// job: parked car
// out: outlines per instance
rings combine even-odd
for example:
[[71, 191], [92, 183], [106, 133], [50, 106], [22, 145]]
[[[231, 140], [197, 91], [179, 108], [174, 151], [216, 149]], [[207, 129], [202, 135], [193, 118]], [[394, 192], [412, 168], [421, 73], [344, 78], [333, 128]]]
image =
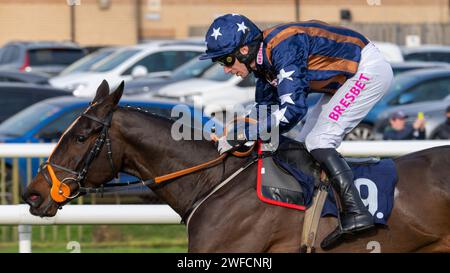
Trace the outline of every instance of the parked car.
[[24, 72], [42, 72], [53, 76], [59, 74], [64, 68], [86, 55], [86, 51], [77, 45], [72, 43], [50, 42], [10, 42], [4, 46], [0, 56], [0, 69], [12, 70], [16, 70]]
[[70, 65], [63, 70], [61, 72], [58, 76], [62, 76], [74, 73], [85, 72], [90, 70], [94, 67], [93, 66], [97, 64], [118, 50], [118, 48], [111, 47], [109, 48], [104, 48], [94, 52], [87, 55], [75, 62]]
[[125, 85], [124, 95], [128, 96], [143, 95], [149, 97], [156, 93], [162, 88], [167, 85], [177, 82], [193, 78], [201, 78], [206, 72], [210, 68], [215, 64], [209, 60], [199, 60], [198, 58], [194, 58], [177, 68], [167, 77], [143, 77], [138, 79], [132, 80]]
[[8, 118], [22, 110], [27, 107], [35, 103], [45, 99], [60, 96], [66, 96], [71, 94], [65, 90], [58, 89], [48, 86], [42, 86], [19, 83], [0, 83], [0, 122], [2, 122]]
[[450, 95], [450, 70], [447, 68], [433, 68], [431, 69], [423, 69], [415, 70], [403, 73], [395, 77], [390, 89], [385, 95], [372, 109], [359, 125], [350, 133], [346, 136], [345, 140], [369, 140], [374, 138], [372, 129], [381, 112], [389, 108], [404, 105], [432, 101], [439, 101], [444, 99]]
[[[79, 98], [71, 96], [48, 99], [32, 105], [1, 123], [0, 126], [0, 143], [53, 143], [58, 141], [62, 134], [67, 128], [88, 106], [91, 100], [86, 98]], [[180, 103], [161, 100], [136, 100], [122, 99], [119, 104], [122, 106], [127, 105], [147, 109], [151, 112], [167, 117], [171, 117], [172, 108]], [[208, 122], [210, 118], [201, 114], [201, 110], [196, 109], [191, 105], [184, 104], [190, 111], [192, 120], [196, 118], [206, 132], [210, 133], [213, 124]], [[27, 160], [24, 158], [19, 158], [19, 178], [22, 186], [26, 185], [28, 176], [27, 169]], [[36, 176], [39, 163], [39, 159], [31, 159], [31, 177]], [[127, 174], [120, 174], [120, 178], [118, 182], [125, 182], [138, 179]], [[12, 160], [6, 158], [7, 172], [11, 173]], [[214, 126], [221, 132], [221, 124], [215, 121]]]
[[437, 132], [436, 129], [442, 124], [447, 121], [446, 110], [450, 103], [450, 95], [443, 100], [424, 102], [400, 106], [393, 107], [381, 112], [378, 119], [374, 126], [374, 138], [380, 140], [383, 138], [383, 134], [390, 124], [389, 120], [391, 116], [394, 112], [401, 111], [407, 115], [406, 122], [413, 124], [417, 117], [419, 112], [424, 113], [425, 121], [426, 139], [434, 139]]
[[[204, 113], [208, 115], [220, 112], [225, 111], [228, 106], [245, 103], [254, 100], [255, 88], [255, 79], [252, 73], [244, 79], [233, 75], [224, 73], [223, 68], [217, 64], [210, 68], [199, 78], [182, 81], [167, 85], [159, 90], [154, 96], [160, 98], [172, 99], [180, 101], [204, 106]], [[144, 95], [144, 97], [152, 95]]]
[[438, 45], [421, 45], [423, 46], [411, 47], [402, 47], [402, 51], [405, 61], [424, 61], [439, 62], [443, 62], [450, 63], [450, 46]]
[[[256, 83], [253, 74], [245, 78], [238, 77], [231, 74], [227, 74], [223, 72], [223, 67], [218, 64], [215, 64], [203, 73], [199, 78], [195, 78], [166, 85], [153, 95], [155, 97], [160, 98], [172, 99], [203, 106], [203, 110], [206, 115], [214, 115], [219, 113], [224, 114], [233, 106], [238, 104], [243, 106], [243, 108], [250, 106], [254, 104], [255, 87]], [[313, 106], [319, 99], [322, 94], [316, 93], [312, 93], [308, 95], [306, 102], [308, 106]], [[153, 96], [152, 93], [135, 96], [145, 98]]]
[[92, 45], [90, 46], [86, 46], [82, 47], [87, 51], [87, 54], [91, 54], [97, 51], [107, 48], [109, 48], [109, 46], [101, 45]]
[[0, 70], [0, 82], [17, 82], [34, 84], [43, 85], [49, 85], [48, 79], [51, 77], [47, 74], [46, 74], [30, 72], [10, 71], [6, 70]]
[[434, 62], [414, 61], [408, 61], [404, 62], [401, 62], [391, 63], [391, 66], [393, 70], [394, 76], [395, 76], [401, 73], [417, 69], [436, 68], [441, 68], [439, 67], [450, 69], [450, 65], [446, 63], [442, 62]]
[[204, 51], [205, 47], [197, 45], [181, 45], [164, 41], [159, 41], [146, 44], [141, 44], [122, 48], [91, 69], [90, 71], [57, 77], [51, 79], [50, 84], [56, 87], [73, 90], [75, 96], [86, 97], [93, 97], [98, 86], [103, 79], [107, 80], [112, 88], [115, 88], [123, 79], [125, 82], [151, 74], [154, 76], [167, 76], [177, 67], [197, 56]]

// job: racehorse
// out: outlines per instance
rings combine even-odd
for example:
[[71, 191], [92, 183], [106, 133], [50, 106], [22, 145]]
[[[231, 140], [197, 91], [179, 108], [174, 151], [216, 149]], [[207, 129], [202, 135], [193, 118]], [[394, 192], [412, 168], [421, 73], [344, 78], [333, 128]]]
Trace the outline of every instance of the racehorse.
[[[99, 87], [95, 97], [88, 108], [64, 133], [47, 162], [27, 188], [22, 198], [30, 205], [30, 213], [39, 216], [54, 216], [59, 208], [69, 202], [73, 197], [56, 201], [51, 198], [54, 183], [62, 182], [58, 188], [61, 193], [75, 196], [81, 186], [97, 188], [116, 176], [119, 171], [127, 173], [145, 180], [192, 167], [218, 157], [216, 149], [210, 141], [175, 141], [171, 136], [172, 120], [138, 110], [117, 106], [123, 91], [123, 82], [112, 94], [105, 80]], [[235, 173], [237, 169], [248, 163], [250, 159], [226, 156], [221, 163], [159, 183], [150, 184], [150, 188], [182, 217], [191, 216], [187, 227], [189, 252], [299, 252], [304, 212], [263, 203], [258, 198], [256, 192], [256, 164], [251, 165], [210, 196], [192, 214], [192, 207], [224, 179]], [[442, 146], [409, 154], [395, 159], [399, 178], [396, 188], [394, 208], [386, 226], [379, 227], [350, 241], [346, 241], [328, 252], [368, 252], [377, 246], [381, 252], [450, 252], [450, 146]], [[321, 218], [317, 239], [321, 240], [338, 225], [336, 218]], [[325, 251], [318, 247], [317, 252]]]

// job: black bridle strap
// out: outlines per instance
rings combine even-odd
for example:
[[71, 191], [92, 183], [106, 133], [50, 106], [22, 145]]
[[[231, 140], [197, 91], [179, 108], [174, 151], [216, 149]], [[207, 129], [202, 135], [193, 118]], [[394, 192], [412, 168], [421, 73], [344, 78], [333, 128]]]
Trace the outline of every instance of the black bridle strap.
[[56, 164], [49, 162], [45, 162], [40, 166], [44, 166], [42, 167], [39, 168], [42, 169], [43, 167], [48, 164], [55, 168], [60, 169], [64, 171], [68, 172], [75, 175], [79, 175], [77, 174], [79, 173], [72, 170]]
[[83, 113], [80, 115], [86, 117], [103, 125], [104, 126], [109, 128], [111, 124], [112, 116], [112, 111], [111, 111], [108, 116], [106, 121], [104, 121], [94, 116], [84, 113]]
[[[100, 134], [95, 141], [94, 145], [89, 152], [85, 158], [81, 171], [77, 172], [71, 169], [58, 165], [54, 163], [50, 162], [50, 158], [39, 167], [39, 172], [47, 165], [60, 169], [71, 174], [76, 175], [75, 181], [79, 186], [79, 192], [81, 192], [82, 184], [86, 177], [89, 167], [92, 162], [97, 156], [102, 149], [103, 145], [106, 144], [108, 150], [107, 154], [111, 168], [113, 174], [115, 174], [115, 169], [112, 157], [112, 153], [111, 142], [109, 138], [108, 131], [110, 127], [112, 119], [113, 111], [110, 111], [105, 121], [98, 119], [98, 118], [85, 113], [80, 115], [81, 117], [85, 117], [101, 124], [102, 125], [102, 129]], [[53, 181], [44, 173], [44, 177], [51, 187], [53, 187]]]

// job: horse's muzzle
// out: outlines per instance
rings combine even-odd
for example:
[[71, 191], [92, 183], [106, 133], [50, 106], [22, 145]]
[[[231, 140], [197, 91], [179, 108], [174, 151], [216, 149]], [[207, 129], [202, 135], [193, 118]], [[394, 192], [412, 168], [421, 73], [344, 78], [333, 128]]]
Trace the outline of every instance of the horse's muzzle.
[[39, 193], [35, 192], [31, 192], [28, 190], [27, 190], [23, 193], [22, 198], [23, 200], [33, 208], [37, 208], [42, 204], [43, 200], [42, 196]]

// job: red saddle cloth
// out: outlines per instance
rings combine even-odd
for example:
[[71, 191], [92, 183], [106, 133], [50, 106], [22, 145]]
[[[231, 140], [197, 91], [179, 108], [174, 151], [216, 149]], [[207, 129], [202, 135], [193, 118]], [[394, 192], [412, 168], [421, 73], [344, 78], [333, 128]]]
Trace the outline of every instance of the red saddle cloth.
[[260, 200], [266, 203], [278, 206], [280, 206], [303, 211], [306, 209], [302, 187], [294, 177], [277, 165], [272, 157], [262, 157], [261, 145], [258, 145], [258, 154], [259, 158], [257, 164], [257, 195]]

